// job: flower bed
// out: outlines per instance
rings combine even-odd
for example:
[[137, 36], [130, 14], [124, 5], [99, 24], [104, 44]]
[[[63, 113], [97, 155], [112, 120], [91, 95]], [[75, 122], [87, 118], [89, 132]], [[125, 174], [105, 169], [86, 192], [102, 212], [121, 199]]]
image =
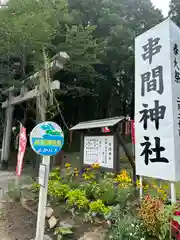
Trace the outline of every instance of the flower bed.
[[[129, 240], [138, 239], [157, 239], [161, 240], [166, 239], [180, 239], [180, 212], [178, 206], [167, 205], [167, 185], [160, 188], [154, 183], [148, 185], [142, 186], [144, 190], [144, 198], [140, 203], [137, 189], [140, 187], [139, 181], [137, 181], [136, 185], [132, 183], [132, 179], [129, 174], [125, 169], [115, 176], [113, 173], [103, 173], [99, 171], [99, 164], [94, 164], [90, 167], [83, 170], [82, 172], [76, 168], [72, 168], [70, 164], [66, 163], [65, 167], [62, 171], [58, 167], [50, 173], [48, 191], [48, 201], [49, 203], [58, 205], [65, 204], [66, 211], [70, 211], [74, 217], [76, 214], [83, 216], [84, 221], [95, 223], [100, 222], [104, 225], [109, 226], [107, 239], [120, 240], [131, 239]], [[33, 183], [32, 190], [34, 193], [38, 193], [39, 185]], [[57, 228], [54, 232], [58, 232]]]

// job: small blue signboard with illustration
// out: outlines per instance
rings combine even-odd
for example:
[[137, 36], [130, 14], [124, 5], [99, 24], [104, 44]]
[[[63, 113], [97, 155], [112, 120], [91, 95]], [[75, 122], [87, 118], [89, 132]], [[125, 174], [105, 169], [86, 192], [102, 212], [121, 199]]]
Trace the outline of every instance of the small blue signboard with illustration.
[[64, 142], [64, 134], [60, 126], [53, 122], [47, 122], [49, 121], [38, 124], [35, 128], [34, 128], [30, 134], [30, 143], [33, 150], [38, 154], [42, 156], [52, 156], [57, 154], [62, 149]]

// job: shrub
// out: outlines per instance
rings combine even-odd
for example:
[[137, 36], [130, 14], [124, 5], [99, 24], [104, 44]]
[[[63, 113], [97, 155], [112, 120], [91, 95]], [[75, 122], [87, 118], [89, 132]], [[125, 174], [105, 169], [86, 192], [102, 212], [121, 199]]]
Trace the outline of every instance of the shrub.
[[61, 180], [60, 172], [60, 168], [54, 168], [50, 174], [49, 175], [49, 179], [52, 180]]
[[111, 205], [115, 203], [116, 199], [116, 192], [117, 190], [112, 179], [104, 179], [100, 180], [99, 184], [96, 184], [93, 192], [93, 195], [95, 199], [99, 199], [103, 201], [106, 204]]
[[21, 197], [21, 191], [20, 186], [15, 185], [17, 184], [11, 183], [13, 184], [8, 184], [8, 190], [7, 194], [13, 201], [18, 202], [20, 201]]
[[120, 185], [117, 187], [117, 191], [116, 202], [120, 205], [121, 209], [123, 209], [127, 206], [127, 202], [133, 198], [135, 193], [135, 189], [133, 185], [131, 184], [125, 184], [127, 185], [122, 184], [124, 185]]
[[104, 172], [103, 178], [106, 179], [114, 179], [115, 175], [113, 172], [106, 172], [105, 174]]
[[143, 222], [144, 228], [149, 236], [153, 236], [158, 238], [159, 239], [166, 239], [166, 235], [167, 236], [169, 231], [171, 210], [167, 205], [165, 208], [165, 206], [161, 200], [156, 198], [152, 198], [151, 196], [147, 195], [144, 200], [141, 201], [141, 203], [139, 211], [139, 215]]
[[31, 191], [32, 189], [33, 193], [35, 193], [39, 192], [40, 186], [40, 185], [35, 182], [31, 185]]
[[93, 194], [97, 184], [98, 183], [94, 182], [88, 181], [90, 182], [85, 182], [80, 185], [81, 190], [85, 191], [86, 196], [89, 200], [93, 200], [94, 198], [94, 194]]
[[162, 201], [166, 201], [167, 199], [167, 194], [166, 190], [165, 190], [162, 188], [158, 187], [158, 185], [154, 183], [153, 184], [144, 186], [144, 193], [147, 195], [149, 195], [154, 198], [158, 198], [162, 200]]
[[173, 236], [170, 236], [172, 232], [171, 231], [172, 213], [173, 215], [174, 209], [174, 205], [164, 205], [163, 209], [159, 212], [158, 216], [159, 222], [159, 232], [158, 239], [163, 240], [168, 239], [166, 238], [170, 238]]
[[158, 221], [157, 215], [162, 207], [162, 202], [158, 199], [150, 198], [152, 197], [148, 196], [143, 200], [142, 199], [141, 203], [139, 211], [139, 215], [143, 221], [145, 228], [146, 228], [149, 235], [156, 236], [158, 230], [157, 229], [158, 223], [159, 225], [159, 219]]
[[89, 207], [89, 211], [90, 215], [95, 216], [105, 216], [109, 214], [110, 212], [110, 208], [105, 206], [102, 200], [98, 200], [90, 202]]
[[87, 209], [88, 208], [88, 204], [89, 202], [87, 198], [86, 197], [85, 191], [83, 191], [79, 189], [73, 189], [75, 190], [70, 190], [67, 194], [66, 196], [67, 200], [66, 202], [68, 207], [71, 208], [75, 208], [79, 210]]
[[112, 228], [110, 232], [109, 237], [108, 239], [117, 240], [142, 240], [140, 239], [145, 240], [145, 234], [143, 231], [142, 226], [143, 226], [142, 222], [138, 219], [130, 215], [124, 215], [126, 216], [116, 218], [115, 223]]
[[70, 189], [68, 185], [66, 184], [62, 184], [60, 181], [56, 180], [50, 180], [48, 186], [48, 195], [50, 198], [55, 199], [58, 201], [62, 201], [66, 196]]

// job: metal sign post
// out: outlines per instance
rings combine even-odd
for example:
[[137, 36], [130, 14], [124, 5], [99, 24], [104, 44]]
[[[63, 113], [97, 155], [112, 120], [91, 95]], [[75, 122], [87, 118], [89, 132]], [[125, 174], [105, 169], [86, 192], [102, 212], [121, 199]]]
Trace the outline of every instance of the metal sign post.
[[47, 200], [48, 187], [48, 183], [50, 164], [50, 157], [57, 154], [61, 150], [64, 143], [64, 135], [61, 128], [55, 123], [53, 122], [45, 122], [38, 124], [32, 131], [30, 135], [30, 143], [33, 150], [38, 154], [42, 156], [43, 156], [42, 163], [40, 166], [39, 173], [39, 178], [40, 190], [39, 195], [38, 214], [37, 221], [36, 236], [36, 240], [43, 240], [44, 238], [45, 219]]
[[36, 240], [43, 240], [44, 236], [45, 219], [46, 211], [47, 200], [48, 186], [49, 169], [50, 163], [50, 156], [44, 156], [42, 160], [42, 164], [44, 164], [46, 171], [45, 169], [44, 182], [44, 186], [41, 185], [39, 195], [38, 213], [37, 220], [36, 236]]

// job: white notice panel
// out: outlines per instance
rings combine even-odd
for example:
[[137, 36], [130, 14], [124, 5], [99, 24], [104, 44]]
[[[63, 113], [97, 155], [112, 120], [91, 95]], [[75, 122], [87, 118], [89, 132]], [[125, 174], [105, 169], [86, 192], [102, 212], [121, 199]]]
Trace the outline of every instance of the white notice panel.
[[169, 18], [163, 22], [136, 38], [135, 43], [135, 126], [136, 143], [135, 147], [136, 161], [136, 169], [137, 175], [147, 176], [172, 181], [180, 181], [180, 30]]
[[85, 136], [84, 139], [84, 155], [83, 160], [84, 158], [84, 164], [86, 164], [90, 165], [97, 162], [98, 163], [99, 163], [101, 167], [109, 168], [112, 169], [113, 167], [114, 151], [113, 153], [114, 145], [114, 137], [112, 136]]

